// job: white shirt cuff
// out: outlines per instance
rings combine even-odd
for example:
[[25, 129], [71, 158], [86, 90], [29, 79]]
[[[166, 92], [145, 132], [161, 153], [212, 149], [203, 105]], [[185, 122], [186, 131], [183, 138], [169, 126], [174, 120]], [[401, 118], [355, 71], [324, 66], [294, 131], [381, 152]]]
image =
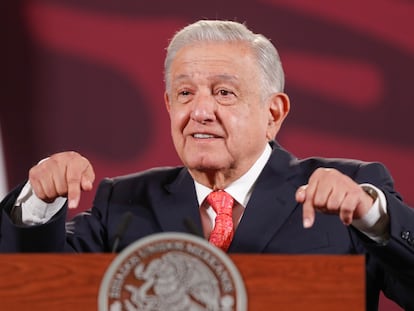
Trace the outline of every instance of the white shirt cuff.
[[62, 208], [66, 201], [66, 198], [62, 197], [58, 197], [51, 203], [45, 202], [37, 197], [32, 188], [29, 181], [27, 182], [17, 199], [15, 205], [21, 207], [22, 211], [22, 223], [26, 225], [38, 225], [46, 223], [48, 221]]
[[387, 211], [387, 202], [384, 193], [376, 187], [370, 184], [365, 183], [360, 185], [363, 188], [367, 188], [373, 190], [377, 195], [377, 197], [368, 213], [361, 218], [353, 220], [352, 225], [357, 229], [363, 233], [368, 237], [378, 243], [382, 244], [386, 243], [389, 239], [389, 217]]

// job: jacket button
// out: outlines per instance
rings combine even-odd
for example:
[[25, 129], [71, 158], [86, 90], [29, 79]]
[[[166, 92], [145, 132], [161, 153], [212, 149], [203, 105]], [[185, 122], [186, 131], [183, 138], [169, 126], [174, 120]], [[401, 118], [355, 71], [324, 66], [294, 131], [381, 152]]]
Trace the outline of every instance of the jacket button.
[[408, 240], [410, 237], [410, 232], [408, 231], [402, 231], [401, 234], [401, 238], [405, 240]]

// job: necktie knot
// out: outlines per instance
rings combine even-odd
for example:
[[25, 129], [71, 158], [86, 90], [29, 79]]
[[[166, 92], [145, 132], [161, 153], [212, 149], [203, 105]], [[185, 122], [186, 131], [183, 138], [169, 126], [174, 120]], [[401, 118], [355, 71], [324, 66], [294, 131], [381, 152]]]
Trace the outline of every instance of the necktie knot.
[[232, 196], [226, 192], [222, 190], [217, 190], [219, 191], [215, 191], [211, 192], [207, 198], [208, 203], [209, 203], [218, 215], [222, 214], [226, 214], [230, 216], [232, 215], [232, 210], [234, 202], [234, 200]]
[[226, 192], [222, 190], [218, 190], [210, 193], [207, 198], [207, 201], [217, 214], [214, 227], [209, 239], [209, 242], [227, 252], [227, 250], [232, 240], [234, 233], [233, 223], [232, 216], [232, 210], [234, 203], [233, 197]]

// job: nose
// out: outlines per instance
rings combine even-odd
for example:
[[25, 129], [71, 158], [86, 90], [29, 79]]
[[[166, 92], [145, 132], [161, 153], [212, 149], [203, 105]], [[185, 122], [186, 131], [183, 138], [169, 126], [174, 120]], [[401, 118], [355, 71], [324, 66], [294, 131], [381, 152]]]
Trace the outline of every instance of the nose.
[[217, 105], [212, 95], [204, 94], [198, 94], [194, 100], [192, 104], [191, 119], [197, 122], [204, 124], [214, 121], [216, 118], [216, 114]]

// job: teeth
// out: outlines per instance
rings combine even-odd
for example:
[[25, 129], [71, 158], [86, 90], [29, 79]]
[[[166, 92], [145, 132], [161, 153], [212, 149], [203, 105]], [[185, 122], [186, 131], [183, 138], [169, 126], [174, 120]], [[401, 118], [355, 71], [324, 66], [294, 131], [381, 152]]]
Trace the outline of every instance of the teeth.
[[199, 134], [194, 134], [193, 137], [196, 138], [206, 139], [207, 138], [214, 138], [214, 136], [210, 134], [205, 134], [197, 133]]

